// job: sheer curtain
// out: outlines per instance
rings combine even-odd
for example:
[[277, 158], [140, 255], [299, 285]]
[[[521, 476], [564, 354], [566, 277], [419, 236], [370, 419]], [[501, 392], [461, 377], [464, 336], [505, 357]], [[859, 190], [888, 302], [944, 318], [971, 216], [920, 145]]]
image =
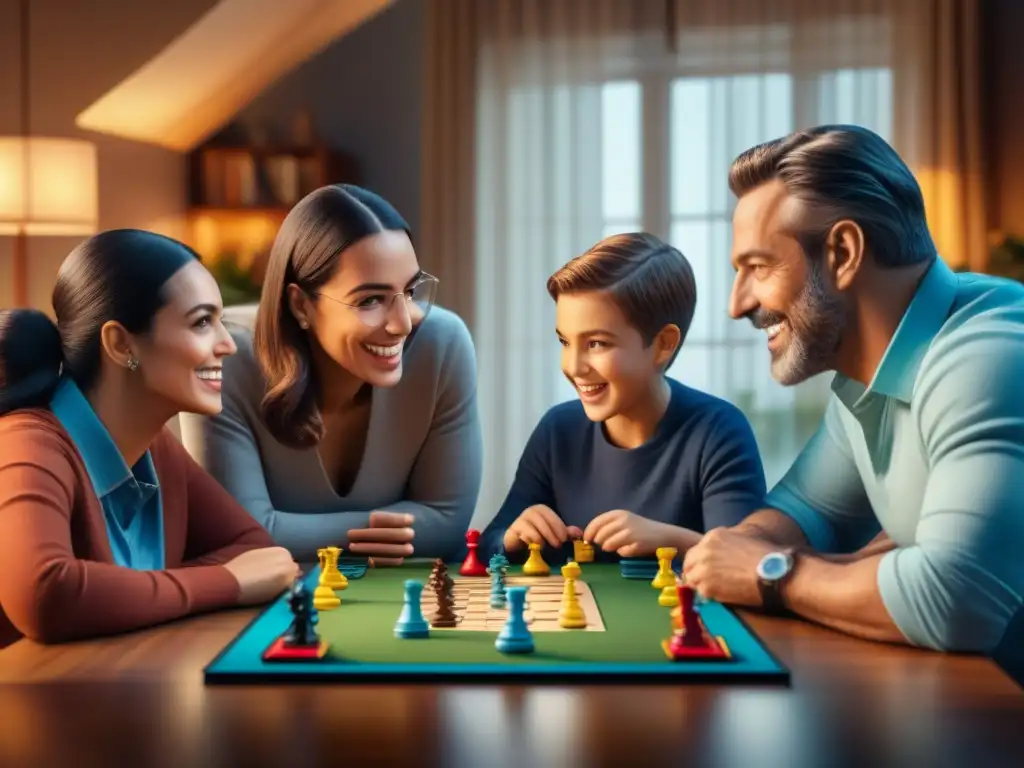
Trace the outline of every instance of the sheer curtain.
[[[477, 522], [484, 525], [500, 504], [529, 434], [546, 408], [575, 395], [560, 371], [552, 302], [544, 290], [547, 275], [608, 233], [644, 229], [670, 241], [689, 258], [698, 277], [698, 307], [690, 335], [669, 375], [738, 404], [753, 422], [771, 483], [780, 476], [818, 422], [827, 395], [829, 375], [789, 389], [771, 379], [764, 335], [728, 317], [732, 198], [726, 183], [729, 164], [744, 148], [804, 126], [837, 122], [862, 124], [888, 138], [924, 176], [930, 208], [938, 208], [953, 263], [962, 264], [984, 238], [977, 187], [978, 142], [952, 118], [970, 116], [969, 90], [955, 79], [964, 68], [941, 66], [952, 50], [964, 50], [964, 25], [972, 30], [970, 5], [948, 0], [736, 0], [730, 2], [597, 0], [497, 0], [477, 3], [434, 2], [427, 16], [432, 20], [424, 178], [425, 248], [442, 277], [456, 282], [442, 299], [468, 319], [478, 348], [480, 399], [485, 435], [485, 474]], [[931, 121], [944, 113], [951, 128], [938, 131]]]

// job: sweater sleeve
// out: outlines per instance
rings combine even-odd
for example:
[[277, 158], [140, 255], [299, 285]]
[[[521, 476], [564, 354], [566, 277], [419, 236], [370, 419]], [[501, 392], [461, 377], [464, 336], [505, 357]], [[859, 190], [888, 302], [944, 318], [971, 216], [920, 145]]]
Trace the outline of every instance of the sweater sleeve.
[[503, 539], [506, 531], [526, 509], [533, 505], [544, 504], [557, 513], [551, 476], [549, 414], [540, 421], [528, 440], [521, 457], [511, 486], [499, 510], [482, 534], [478, 546], [478, 554], [485, 562], [495, 553], [504, 553]]
[[201, 468], [174, 437], [166, 433], [162, 438], [161, 449], [172, 456], [172, 460], [181, 466], [186, 479], [187, 505], [187, 529], [183, 567], [224, 564], [246, 551], [277, 546], [272, 538], [220, 484]]
[[756, 510], [763, 507], [767, 493], [766, 482], [759, 450], [752, 428], [742, 411], [731, 405], [723, 409], [710, 427], [701, 460], [702, 513], [705, 532], [714, 528], [734, 526]]
[[73, 466], [58, 435], [44, 428], [19, 427], [0, 430], [4, 449], [0, 455], [0, 603], [12, 624], [26, 637], [47, 644], [135, 630], [200, 612], [234, 605], [239, 587], [231, 573], [218, 564], [158, 571], [137, 571], [109, 563], [77, 559], [71, 545], [71, 515], [78, 495], [85, 493], [76, 482]]

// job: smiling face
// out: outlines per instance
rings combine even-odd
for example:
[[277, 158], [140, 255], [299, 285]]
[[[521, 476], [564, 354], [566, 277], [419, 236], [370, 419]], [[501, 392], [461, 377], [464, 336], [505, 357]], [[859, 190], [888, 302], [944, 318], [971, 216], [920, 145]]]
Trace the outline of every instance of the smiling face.
[[221, 379], [222, 359], [236, 351], [236, 346], [221, 322], [222, 300], [218, 285], [208, 271], [197, 261], [180, 268], [162, 287], [165, 303], [154, 316], [149, 333], [132, 338], [131, 346], [140, 365], [134, 376], [140, 376], [148, 392], [174, 413], [183, 412], [213, 415], [221, 411]]
[[813, 254], [808, 258], [793, 233], [800, 218], [800, 202], [790, 196], [781, 181], [772, 181], [758, 187], [738, 199], [733, 221], [733, 264], [737, 271], [730, 301], [730, 315], [737, 319], [746, 317], [758, 328], [765, 329], [772, 358], [772, 375], [783, 385], [794, 385], [822, 372], [835, 368], [837, 352], [846, 326], [847, 310], [844, 301], [826, 272], [823, 254]]
[[339, 366], [357, 379], [376, 387], [394, 387], [402, 377], [403, 345], [414, 328], [425, 319], [433, 303], [433, 282], [424, 279], [411, 242], [406, 232], [385, 231], [362, 239], [345, 250], [339, 258], [337, 271], [316, 292], [316, 297], [305, 296], [295, 285], [289, 288], [292, 311], [301, 326], [308, 328], [314, 342], [314, 352], [318, 364]]
[[672, 351], [665, 346], [666, 340], [673, 345], [678, 338], [670, 331], [660, 336], [651, 345], [645, 345], [641, 333], [631, 325], [616, 303], [605, 292], [588, 291], [560, 294], [556, 306], [556, 331], [562, 350], [561, 360], [563, 373], [577, 390], [588, 418], [596, 422], [604, 422], [614, 417], [628, 414], [650, 399], [650, 394], [661, 378], [660, 368]]

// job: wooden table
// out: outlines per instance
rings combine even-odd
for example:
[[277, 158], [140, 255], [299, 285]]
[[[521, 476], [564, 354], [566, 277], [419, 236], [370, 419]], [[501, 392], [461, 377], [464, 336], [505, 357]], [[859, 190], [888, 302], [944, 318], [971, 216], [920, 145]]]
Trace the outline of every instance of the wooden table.
[[532, 768], [541, 766], [694, 765], [773, 767], [869, 765], [970, 766], [1020, 765], [1024, 748], [1024, 692], [992, 662], [857, 641], [801, 622], [743, 614], [770, 647], [792, 669], [792, 688], [716, 687], [343, 686], [204, 688], [201, 669], [254, 614], [250, 610], [197, 618], [129, 636], [50, 648], [22, 641], [0, 652], [0, 725], [0, 765], [133, 766], [313, 766], [429, 765]]

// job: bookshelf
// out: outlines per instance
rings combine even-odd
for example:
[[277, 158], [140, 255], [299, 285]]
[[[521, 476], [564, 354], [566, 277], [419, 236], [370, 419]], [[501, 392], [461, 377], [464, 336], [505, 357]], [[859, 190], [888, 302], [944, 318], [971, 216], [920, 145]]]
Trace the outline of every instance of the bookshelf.
[[277, 232], [289, 210], [309, 192], [331, 183], [359, 183], [359, 173], [354, 158], [322, 145], [300, 146], [215, 146], [200, 147], [189, 156], [189, 175], [188, 238], [220, 283], [226, 304], [244, 303], [258, 298], [264, 265]]

